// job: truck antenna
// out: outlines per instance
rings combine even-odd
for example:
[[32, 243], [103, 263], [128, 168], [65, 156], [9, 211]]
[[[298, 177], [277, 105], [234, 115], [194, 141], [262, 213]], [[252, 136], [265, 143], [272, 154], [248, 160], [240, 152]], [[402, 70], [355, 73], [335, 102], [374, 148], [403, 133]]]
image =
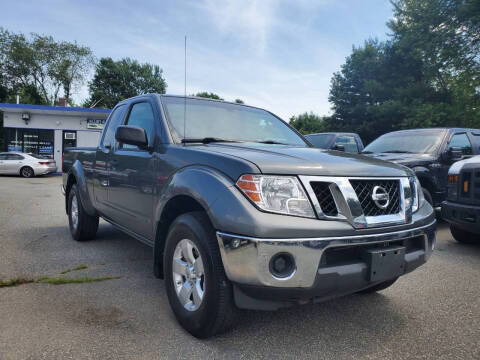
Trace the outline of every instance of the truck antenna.
[[[184, 43], [184, 135], [183, 137], [185, 141], [186, 137], [186, 106], [187, 94], [186, 90], [187, 74], [187, 64], [186, 66], [187, 58], [187, 37], [185, 34]], [[184, 140], [184, 147], [186, 143]]]

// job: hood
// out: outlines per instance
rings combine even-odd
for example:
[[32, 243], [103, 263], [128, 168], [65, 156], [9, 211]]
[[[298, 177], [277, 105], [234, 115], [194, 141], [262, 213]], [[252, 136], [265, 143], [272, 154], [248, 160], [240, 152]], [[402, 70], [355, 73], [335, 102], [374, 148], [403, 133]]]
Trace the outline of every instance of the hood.
[[192, 145], [196, 150], [219, 153], [237, 157], [253, 163], [265, 174], [306, 175], [374, 177], [394, 177], [411, 175], [409, 170], [402, 166], [361, 155], [356, 155], [338, 151], [330, 151], [314, 148], [251, 143], [240, 143], [236, 144], [226, 143], [213, 143], [202, 145]]
[[373, 158], [396, 163], [399, 164], [410, 167], [415, 166], [431, 163], [435, 161], [435, 157], [431, 154], [401, 153], [375, 153], [373, 154], [365, 154], [365, 155]]
[[480, 167], [480, 155], [465, 160], [459, 161], [453, 164], [449, 169], [448, 173], [451, 174], [460, 174], [461, 171], [464, 166], [469, 166], [473, 167], [478, 168]]

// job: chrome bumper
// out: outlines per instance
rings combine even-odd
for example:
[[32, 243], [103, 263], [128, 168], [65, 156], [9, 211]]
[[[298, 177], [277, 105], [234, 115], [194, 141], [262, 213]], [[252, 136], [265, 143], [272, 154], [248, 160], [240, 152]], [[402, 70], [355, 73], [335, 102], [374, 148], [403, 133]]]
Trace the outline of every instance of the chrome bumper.
[[[217, 232], [217, 238], [223, 263], [227, 277], [232, 281], [239, 284], [278, 287], [292, 287], [307, 288], [312, 287], [317, 276], [321, 258], [327, 248], [335, 247], [381, 243], [401, 240], [420, 236], [424, 236], [424, 249], [422, 262], [426, 261], [433, 251], [435, 240], [435, 234], [436, 220], [429, 224], [411, 229], [382, 233], [349, 236], [287, 239], [276, 239], [256, 238]], [[284, 278], [275, 277], [270, 271], [270, 260], [274, 255], [283, 252], [291, 254], [295, 261], [295, 270], [291, 276]]]

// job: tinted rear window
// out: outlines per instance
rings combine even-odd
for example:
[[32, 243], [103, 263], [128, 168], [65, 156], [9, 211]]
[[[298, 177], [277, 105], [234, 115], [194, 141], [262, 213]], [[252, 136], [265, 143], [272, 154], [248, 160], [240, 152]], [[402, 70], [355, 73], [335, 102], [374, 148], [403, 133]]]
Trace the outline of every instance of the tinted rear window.
[[318, 135], [308, 135], [306, 136], [309, 141], [316, 147], [319, 148], [326, 149], [333, 138], [335, 136], [331, 134], [320, 134]]

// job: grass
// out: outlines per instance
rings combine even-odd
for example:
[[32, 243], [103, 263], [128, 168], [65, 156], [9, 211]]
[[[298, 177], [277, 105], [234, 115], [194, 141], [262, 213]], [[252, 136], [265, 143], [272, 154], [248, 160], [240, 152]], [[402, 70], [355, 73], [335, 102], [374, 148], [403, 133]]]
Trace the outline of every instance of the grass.
[[14, 278], [9, 280], [4, 281], [0, 280], [0, 288], [3, 287], [8, 287], [31, 283], [35, 282], [36, 281], [32, 279], [18, 278]]
[[75, 271], [86, 269], [89, 267], [86, 265], [80, 265], [72, 269], [68, 269], [60, 273], [61, 274], [63, 275], [70, 272]]
[[92, 278], [90, 277], [68, 278], [64, 277], [47, 277], [41, 277], [36, 279], [16, 278], [4, 281], [0, 281], [0, 288], [5, 287], [11, 287], [20, 285], [24, 284], [35, 283], [45, 283], [55, 285], [86, 283], [97, 282], [115, 279], [120, 279], [120, 276], [109, 276]]
[[74, 283], [86, 283], [97, 282], [122, 278], [118, 276], [106, 276], [104, 277], [99, 277], [95, 278], [87, 277], [72, 278], [60, 277], [46, 277], [38, 279], [37, 280], [36, 282], [42, 283], [46, 283], [54, 285], [58, 285]]

